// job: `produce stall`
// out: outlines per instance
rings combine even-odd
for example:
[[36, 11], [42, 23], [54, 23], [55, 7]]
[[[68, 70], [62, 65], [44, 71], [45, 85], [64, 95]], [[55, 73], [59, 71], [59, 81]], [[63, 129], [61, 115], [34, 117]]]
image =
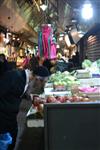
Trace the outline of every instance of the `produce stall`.
[[[97, 77], [97, 73], [96, 71], [96, 76], [95, 78], [93, 77], [91, 72], [84, 69], [81, 70], [77, 70], [75, 71], [70, 73], [66, 71], [62, 73], [61, 72], [57, 72], [54, 74], [52, 74], [48, 82], [45, 86], [44, 92], [43, 95], [31, 95], [32, 102], [32, 106], [29, 111], [26, 117], [26, 131], [24, 132], [23, 139], [24, 143], [22, 142], [21, 146], [21, 150], [24, 150], [23, 145], [25, 145], [30, 146], [30, 150], [34, 147], [34, 150], [62, 150], [60, 149], [67, 150], [65, 149], [74, 150], [81, 150], [79, 149], [86, 150], [99, 150], [100, 148], [100, 116], [99, 118], [100, 112], [100, 84], [99, 71]], [[24, 136], [27, 132], [28, 136]]]
[[[44, 106], [44, 116], [45, 138], [45, 150], [62, 150], [60, 149], [67, 150], [65, 149], [74, 150], [99, 150], [100, 148], [100, 117], [99, 119], [100, 111], [100, 65], [97, 69], [94, 65], [93, 68], [91, 67], [87, 69], [77, 70], [75, 71], [73, 79], [68, 76], [67, 75], [67, 81], [62, 85], [66, 85], [67, 90], [71, 92], [72, 93], [67, 93], [67, 95], [64, 93], [62, 97], [61, 94], [57, 96], [57, 92], [56, 94], [53, 92], [55, 88], [55, 83], [59, 85], [59, 81], [64, 80], [65, 77], [61, 75], [62, 77], [57, 82], [58, 75], [56, 75], [57, 77], [56, 79], [53, 75], [53, 79], [51, 78], [53, 82], [53, 89], [50, 91], [52, 96], [49, 96], [49, 100], [46, 101], [50, 103], [48, 104], [47, 102]], [[59, 88], [59, 86], [56, 87], [57, 91]]]

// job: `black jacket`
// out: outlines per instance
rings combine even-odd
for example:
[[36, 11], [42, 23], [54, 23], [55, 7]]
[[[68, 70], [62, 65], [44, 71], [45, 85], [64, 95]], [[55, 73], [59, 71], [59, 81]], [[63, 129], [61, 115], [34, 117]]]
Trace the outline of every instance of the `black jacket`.
[[0, 131], [1, 133], [4, 129], [4, 131], [8, 129], [16, 123], [16, 118], [19, 108], [20, 103], [21, 101], [21, 97], [24, 91], [24, 89], [26, 82], [26, 76], [25, 71], [13, 70], [14, 71], [9, 71], [4, 74], [4, 75], [0, 77]]

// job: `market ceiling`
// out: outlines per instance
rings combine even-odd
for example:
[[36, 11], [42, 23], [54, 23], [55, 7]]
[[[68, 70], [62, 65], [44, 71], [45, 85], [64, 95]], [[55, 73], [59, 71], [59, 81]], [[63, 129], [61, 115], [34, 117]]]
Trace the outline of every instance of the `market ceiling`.
[[[79, 28], [86, 32], [88, 29], [96, 23], [100, 23], [100, 18], [99, 20], [100, 16], [99, 18], [100, 14], [100, 0], [56, 0], [59, 1], [59, 10], [60, 8], [59, 14], [61, 15], [60, 20], [61, 18], [61, 24], [63, 25], [63, 29], [65, 26], [75, 25], [79, 26], [77, 27]], [[90, 20], [84, 20], [81, 15], [81, 11], [84, 3], [85, 4], [87, 2], [88, 4], [88, 2], [92, 4], [94, 12], [94, 15], [92, 19]], [[88, 11], [87, 14], [88, 16]]]
[[37, 39], [37, 32], [38, 28], [37, 30], [38, 25], [43, 23], [43, 11], [39, 12], [35, 6], [33, 5], [35, 4], [31, 4], [30, 1], [20, 0], [6, 0], [2, 1], [0, 0], [0, 25], [6, 28], [10, 31], [14, 33], [16, 33], [23, 38], [27, 38], [31, 41], [38, 42], [36, 41]]
[[[55, 32], [57, 30], [59, 31], [57, 32], [64, 31], [66, 27], [71, 26], [75, 27], [76, 26], [84, 31], [86, 31], [95, 23], [100, 22], [100, 21], [98, 18], [98, 17], [100, 13], [99, 8], [100, 10], [100, 0], [90, 0], [90, 1], [95, 9], [95, 11], [97, 15], [95, 15], [95, 19], [89, 22], [83, 22], [85, 21], [80, 18], [80, 10], [82, 6], [86, 0], [45, 0], [45, 3], [48, 3], [48, 8], [46, 12], [45, 12], [41, 9], [40, 8], [40, 3], [44, 0], [0, 0], [0, 25], [1, 25], [7, 28], [11, 31], [17, 33], [21, 36], [27, 38], [31, 41], [37, 42], [37, 33], [40, 26], [45, 23], [51, 23], [54, 28]], [[76, 20], [76, 22], [73, 22], [73, 20]]]

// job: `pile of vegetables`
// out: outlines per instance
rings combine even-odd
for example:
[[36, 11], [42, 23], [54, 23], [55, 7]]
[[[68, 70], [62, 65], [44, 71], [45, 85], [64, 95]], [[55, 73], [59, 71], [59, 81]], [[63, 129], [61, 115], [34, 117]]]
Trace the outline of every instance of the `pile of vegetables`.
[[57, 85], [60, 86], [61, 85], [62, 86], [71, 87], [72, 85], [79, 84], [79, 81], [67, 71], [66, 71], [62, 73], [60, 72], [56, 72], [56, 73], [51, 75], [50, 80], [51, 83], [52, 81], [54, 85], [57, 86]]
[[82, 68], [87, 69], [85, 68], [90, 68], [92, 64], [92, 62], [90, 60], [86, 59], [85, 59], [82, 64]]
[[82, 64], [82, 68], [86, 69], [87, 68], [91, 70], [91, 69], [95, 69], [96, 67], [96, 71], [98, 68], [100, 72], [100, 59], [97, 60], [93, 62], [89, 61], [91, 60], [85, 59]]

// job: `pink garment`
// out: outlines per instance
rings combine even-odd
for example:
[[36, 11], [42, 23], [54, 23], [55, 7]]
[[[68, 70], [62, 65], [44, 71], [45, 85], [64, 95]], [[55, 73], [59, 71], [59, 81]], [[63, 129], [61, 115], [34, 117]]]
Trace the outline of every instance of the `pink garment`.
[[23, 62], [22, 65], [24, 69], [28, 68], [29, 63], [30, 59], [26, 57]]
[[50, 45], [51, 41], [50, 43], [52, 32], [52, 28], [50, 26], [46, 25], [44, 27], [43, 25], [42, 32], [42, 39], [43, 45], [44, 57], [47, 58], [48, 58], [50, 49]]
[[92, 88], [93, 87], [84, 87], [86, 88], [83, 87], [78, 89], [80, 90], [79, 91], [87, 93], [91, 93], [100, 92], [100, 88], [96, 87]]
[[56, 57], [56, 45], [57, 44], [53, 43], [51, 45], [50, 58], [51, 59], [55, 59]]

